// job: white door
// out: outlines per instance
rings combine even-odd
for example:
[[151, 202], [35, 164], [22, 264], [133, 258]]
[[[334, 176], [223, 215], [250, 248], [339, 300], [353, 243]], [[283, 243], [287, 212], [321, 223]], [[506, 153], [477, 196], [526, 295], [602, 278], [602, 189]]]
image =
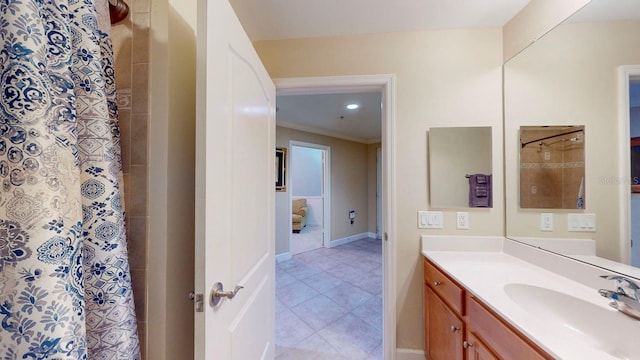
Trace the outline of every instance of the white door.
[[[275, 158], [275, 88], [227, 0], [198, 0], [197, 59], [196, 186], [196, 294], [204, 295], [203, 312], [195, 311], [195, 359], [222, 360], [274, 359], [274, 288], [275, 262], [274, 258]], [[224, 298], [214, 307], [209, 300], [212, 288], [216, 282], [222, 283], [225, 291], [233, 291], [236, 286], [244, 286], [233, 299]]]

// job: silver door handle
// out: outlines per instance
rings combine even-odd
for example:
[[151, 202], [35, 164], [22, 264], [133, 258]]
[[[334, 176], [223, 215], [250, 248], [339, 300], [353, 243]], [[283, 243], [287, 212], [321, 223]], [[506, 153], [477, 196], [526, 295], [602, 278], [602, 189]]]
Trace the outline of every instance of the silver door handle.
[[223, 284], [220, 282], [218, 282], [213, 285], [210, 295], [210, 306], [217, 306], [224, 296], [230, 300], [234, 298], [241, 288], [242, 290], [244, 286], [237, 285], [233, 291], [223, 291]]

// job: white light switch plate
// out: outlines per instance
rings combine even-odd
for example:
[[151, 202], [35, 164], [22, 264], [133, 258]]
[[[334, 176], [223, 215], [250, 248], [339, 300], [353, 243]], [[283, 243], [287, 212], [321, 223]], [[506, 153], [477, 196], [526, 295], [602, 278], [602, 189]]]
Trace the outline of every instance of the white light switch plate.
[[418, 211], [418, 228], [422, 228], [443, 229], [443, 213], [439, 211]]
[[568, 214], [568, 231], [575, 232], [591, 232], [596, 231], [596, 221], [595, 214], [585, 214], [579, 213], [577, 214]]

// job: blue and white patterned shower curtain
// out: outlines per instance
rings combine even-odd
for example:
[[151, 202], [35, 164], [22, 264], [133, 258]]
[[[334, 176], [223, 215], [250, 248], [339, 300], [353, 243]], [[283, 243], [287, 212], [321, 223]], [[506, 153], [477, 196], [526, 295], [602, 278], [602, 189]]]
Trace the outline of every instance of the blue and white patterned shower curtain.
[[122, 177], [114, 79], [113, 54], [108, 34], [99, 28], [94, 0], [0, 0], [0, 340], [0, 359], [139, 359], [139, 348], [126, 245], [123, 203], [121, 192]]

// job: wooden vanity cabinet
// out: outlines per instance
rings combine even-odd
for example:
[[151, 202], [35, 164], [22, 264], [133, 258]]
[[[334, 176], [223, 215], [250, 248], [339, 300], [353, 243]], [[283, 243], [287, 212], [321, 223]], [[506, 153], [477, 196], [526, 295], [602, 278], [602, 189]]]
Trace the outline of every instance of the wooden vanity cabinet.
[[473, 296], [467, 295], [467, 306], [468, 316], [466, 321], [485, 342], [493, 349], [494, 353], [499, 354], [501, 358], [508, 359], [531, 360], [536, 360], [553, 359], [530, 340], [524, 336]]
[[473, 331], [466, 331], [466, 340], [464, 340], [463, 345], [465, 349], [466, 360], [499, 360], [487, 346], [477, 337]]
[[545, 352], [475, 297], [468, 293], [466, 289], [449, 277], [436, 266], [425, 258], [424, 263], [424, 279], [425, 355], [428, 360], [489, 360], [508, 359], [531, 360], [554, 359]]
[[457, 314], [448, 307], [441, 299], [429, 286], [425, 286], [425, 303], [428, 304], [425, 308], [426, 323], [429, 328], [426, 333], [425, 340], [428, 351], [427, 358], [431, 360], [463, 360], [463, 345], [464, 323]]
[[464, 337], [465, 325], [463, 320], [465, 303], [464, 290], [454, 281], [447, 276], [431, 263], [424, 261], [424, 274], [425, 284], [424, 288], [425, 340], [425, 354], [428, 360], [464, 360], [464, 355], [463, 343]]
[[439, 269], [436, 266], [425, 260], [424, 265], [424, 275], [425, 283], [453, 310], [460, 316], [464, 315], [465, 296], [464, 289], [453, 280], [446, 275]]

